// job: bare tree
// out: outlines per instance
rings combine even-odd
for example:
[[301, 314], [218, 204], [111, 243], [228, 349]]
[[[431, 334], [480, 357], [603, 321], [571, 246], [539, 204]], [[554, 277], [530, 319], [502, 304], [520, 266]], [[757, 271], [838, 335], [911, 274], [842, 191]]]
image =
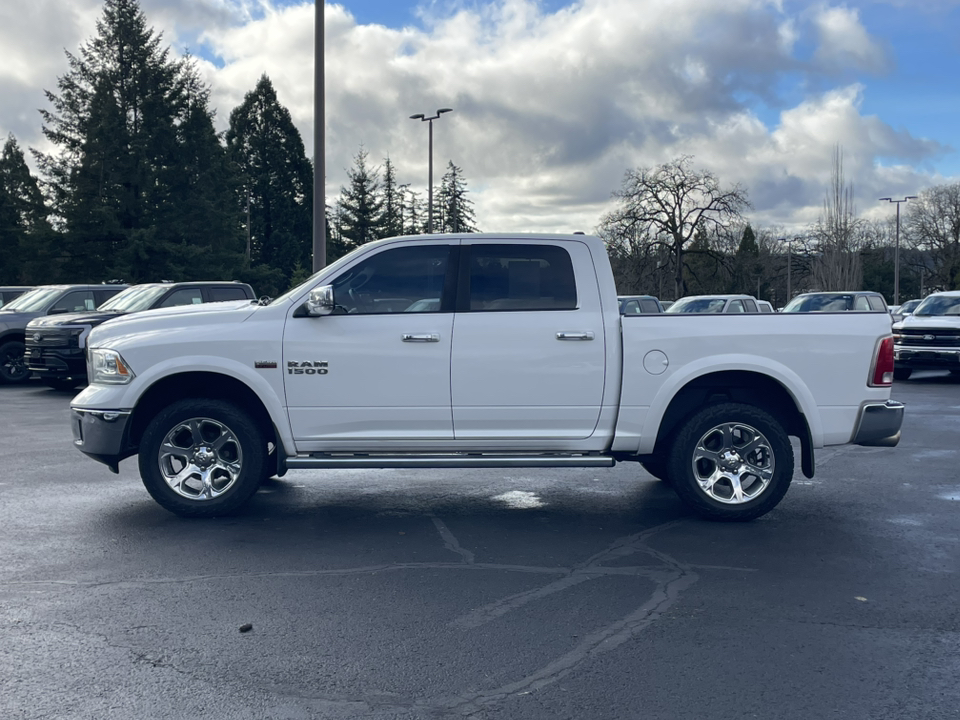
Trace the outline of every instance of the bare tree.
[[627, 171], [620, 190], [612, 194], [619, 202], [619, 207], [601, 219], [601, 232], [611, 236], [638, 233], [642, 236], [654, 238], [653, 244], [667, 249], [673, 258], [675, 297], [682, 297], [686, 290], [683, 256], [695, 239], [697, 231], [713, 231], [739, 221], [743, 210], [750, 206], [747, 191], [738, 185], [728, 188], [722, 188], [716, 176], [708, 171], [697, 171], [692, 168], [692, 157], [684, 156], [652, 168], [642, 168]]
[[814, 240], [818, 258], [813, 264], [813, 280], [820, 290], [860, 290], [862, 285], [863, 273], [861, 253], [869, 243], [869, 232], [863, 221], [856, 216], [853, 200], [854, 194], [852, 183], [845, 183], [843, 171], [843, 153], [839, 145], [834, 148], [831, 184], [825, 197], [823, 213], [811, 231]]
[[922, 192], [916, 202], [907, 204], [906, 235], [911, 245], [923, 253], [924, 267], [929, 273], [928, 286], [948, 290], [960, 289], [960, 182], [932, 187]]

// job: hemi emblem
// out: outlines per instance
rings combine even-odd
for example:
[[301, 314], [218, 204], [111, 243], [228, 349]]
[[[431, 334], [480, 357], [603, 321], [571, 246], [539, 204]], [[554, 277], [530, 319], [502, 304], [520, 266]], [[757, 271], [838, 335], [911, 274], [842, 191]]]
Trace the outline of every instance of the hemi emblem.
[[255, 361], [255, 365], [254, 365], [256, 369], [277, 369], [277, 362], [273, 361]]

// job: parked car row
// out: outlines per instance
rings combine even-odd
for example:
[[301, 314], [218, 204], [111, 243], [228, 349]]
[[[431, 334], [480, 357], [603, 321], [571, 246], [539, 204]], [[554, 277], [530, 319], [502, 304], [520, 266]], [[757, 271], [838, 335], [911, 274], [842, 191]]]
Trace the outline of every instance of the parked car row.
[[85, 351], [85, 340], [92, 328], [118, 316], [153, 309], [234, 300], [250, 301], [257, 298], [250, 285], [236, 282], [212, 281], [208, 282], [157, 283], [128, 286], [120, 284], [80, 285], [49, 285], [29, 289], [0, 308], [0, 383], [6, 384], [24, 382], [33, 374], [39, 375], [49, 386], [61, 389], [69, 389], [85, 383], [87, 374]]
[[915, 305], [911, 312], [901, 315], [901, 321], [893, 323], [894, 351], [894, 378], [900, 380], [907, 380], [916, 369], [948, 369], [952, 375], [960, 375], [960, 291], [935, 292]]

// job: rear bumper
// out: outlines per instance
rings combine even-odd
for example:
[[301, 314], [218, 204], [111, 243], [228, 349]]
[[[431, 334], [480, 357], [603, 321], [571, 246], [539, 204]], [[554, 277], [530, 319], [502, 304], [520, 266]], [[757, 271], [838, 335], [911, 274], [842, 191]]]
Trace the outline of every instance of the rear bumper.
[[71, 424], [75, 447], [89, 457], [108, 466], [116, 474], [119, 462], [135, 453], [135, 449], [130, 447], [128, 433], [131, 410], [94, 410], [73, 407], [71, 411]]
[[900, 442], [904, 405], [895, 401], [889, 400], [884, 403], [868, 403], [862, 407], [853, 443], [865, 446], [894, 447]]

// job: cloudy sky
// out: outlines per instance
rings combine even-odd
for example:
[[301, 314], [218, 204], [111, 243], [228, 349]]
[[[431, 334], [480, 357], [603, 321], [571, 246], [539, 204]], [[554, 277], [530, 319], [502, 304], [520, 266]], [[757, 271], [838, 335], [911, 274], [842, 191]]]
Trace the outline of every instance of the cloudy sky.
[[[334, 201], [361, 143], [376, 164], [389, 155], [402, 182], [425, 190], [427, 173], [427, 126], [407, 116], [444, 107], [455, 109], [435, 124], [435, 173], [452, 160], [466, 173], [481, 230], [593, 231], [627, 168], [653, 165], [686, 153], [729, 185], [739, 181], [751, 194], [754, 224], [792, 226], [812, 221], [819, 213], [830, 174], [832, 149], [840, 143], [860, 214], [878, 218], [893, 212], [880, 196], [915, 194], [929, 185], [960, 179], [960, 0], [863, 0], [821, 3], [763, 0], [346, 0], [325, 5], [326, 127], [327, 196]], [[220, 128], [263, 72], [269, 75], [313, 154], [314, 5], [296, 0], [140, 0], [148, 19], [176, 52], [192, 52], [211, 86]], [[14, 133], [23, 147], [45, 148], [38, 109], [49, 107], [44, 95], [67, 69], [64, 50], [74, 51], [93, 36], [102, 0], [4, 0], [0, 6], [0, 134]]]

